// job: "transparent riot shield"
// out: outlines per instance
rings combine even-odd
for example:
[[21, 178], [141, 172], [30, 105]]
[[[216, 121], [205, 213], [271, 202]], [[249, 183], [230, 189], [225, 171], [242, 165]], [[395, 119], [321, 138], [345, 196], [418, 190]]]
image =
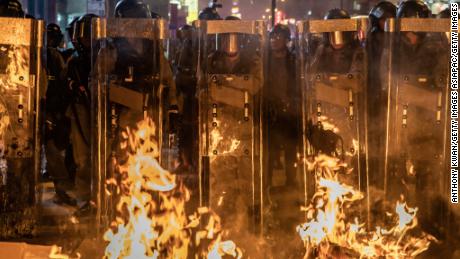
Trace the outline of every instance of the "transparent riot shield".
[[37, 230], [38, 202], [40, 198], [38, 184], [41, 160], [40, 123], [40, 99], [44, 93], [42, 74], [41, 52], [43, 40], [43, 21], [39, 21], [30, 19], [0, 18], [3, 35], [0, 40], [0, 125], [0, 193], [2, 202], [0, 208], [0, 238], [15, 238], [33, 235]]
[[[382, 180], [387, 200], [393, 201], [403, 194], [410, 205], [418, 207], [422, 225], [427, 222], [440, 221], [444, 212], [439, 210], [440, 202], [448, 198], [449, 171], [446, 162], [448, 158], [446, 151], [447, 139], [449, 82], [449, 43], [448, 32], [450, 31], [448, 19], [421, 19], [405, 18], [398, 20], [388, 20], [386, 26], [387, 41], [382, 63], [383, 92], [386, 97], [385, 112], [381, 117], [385, 127], [381, 131], [385, 138], [385, 153], [381, 164], [384, 171]], [[441, 217], [437, 219], [434, 215]]]
[[[307, 164], [322, 155], [335, 158], [346, 165], [346, 169], [340, 177], [343, 182], [361, 191], [365, 191], [367, 179], [366, 170], [366, 107], [367, 63], [366, 52], [361, 37], [366, 30], [367, 20], [355, 19], [338, 19], [334, 20], [313, 20], [298, 24], [300, 56], [300, 78], [303, 82], [302, 89], [303, 130], [304, 134], [302, 154], [306, 162], [304, 169], [306, 182], [311, 177]], [[310, 183], [305, 183], [307, 200], [309, 195], [313, 194], [314, 190], [310, 179]], [[333, 39], [340, 39], [341, 42], [334, 46]]]
[[91, 143], [92, 173], [92, 195], [96, 202], [97, 212], [96, 219], [105, 225], [112, 219], [115, 212], [114, 195], [108, 195], [115, 193], [116, 186], [107, 184], [108, 179], [117, 179], [119, 166], [125, 164], [128, 159], [129, 153], [124, 144], [128, 138], [125, 132], [127, 128], [135, 129], [138, 122], [147, 117], [153, 121], [152, 127], [157, 145], [158, 150], [152, 159], [156, 159], [166, 168], [162, 148], [166, 145], [167, 137], [164, 132], [167, 122], [167, 110], [170, 105], [175, 105], [174, 101], [168, 96], [175, 96], [171, 70], [165, 56], [165, 50], [164, 41], [168, 35], [166, 21], [159, 19], [119, 19], [93, 19], [92, 44], [93, 69], [91, 79], [92, 101], [91, 116], [92, 139]]
[[194, 24], [200, 37], [199, 44], [199, 62], [198, 66], [199, 98], [199, 109], [200, 201], [203, 206], [208, 206], [212, 209], [222, 218], [223, 228], [230, 231], [230, 235], [237, 243], [250, 235], [254, 236], [259, 234], [263, 231], [265, 191], [264, 186], [265, 176], [263, 172], [262, 121], [262, 97], [264, 81], [265, 40], [266, 28], [264, 23], [259, 21], [199, 21]]

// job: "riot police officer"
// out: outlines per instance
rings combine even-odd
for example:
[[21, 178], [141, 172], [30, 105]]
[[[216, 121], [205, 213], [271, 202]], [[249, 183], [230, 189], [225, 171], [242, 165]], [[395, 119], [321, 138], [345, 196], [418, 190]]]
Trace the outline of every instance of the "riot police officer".
[[192, 168], [196, 166], [196, 161], [193, 161], [193, 148], [196, 144], [197, 130], [197, 110], [198, 106], [196, 96], [196, 70], [194, 45], [194, 30], [192, 26], [188, 25], [183, 25], [178, 31], [180, 39], [176, 61], [176, 72], [175, 77], [177, 89], [182, 101], [182, 110], [187, 112], [182, 113], [180, 126], [179, 129], [179, 143], [180, 161], [181, 165], [178, 171], [191, 171]]
[[[334, 73], [346, 73], [354, 69], [360, 69], [354, 66], [359, 64], [354, 62], [354, 58], [363, 58], [363, 55], [356, 57], [356, 51], [358, 42], [356, 40], [356, 36], [351, 32], [332, 32], [330, 33], [326, 33], [323, 37], [323, 43], [318, 48], [315, 54], [315, 58], [312, 62], [312, 66], [315, 66], [315, 71], [326, 71]], [[350, 15], [345, 10], [339, 9], [331, 9], [325, 16], [324, 20], [339, 19], [350, 19]]]
[[[116, 5], [114, 15], [116, 19], [97, 24], [98, 28], [108, 32], [103, 35], [93, 34], [94, 68], [91, 77], [93, 83], [92, 93], [104, 102], [97, 102], [92, 110], [95, 124], [94, 138], [101, 145], [93, 145], [94, 149], [90, 152], [97, 153], [100, 157], [93, 169], [93, 176], [101, 176], [93, 182], [95, 193], [99, 194], [94, 200], [98, 210], [109, 211], [103, 206], [108, 205], [114, 198], [105, 198], [103, 187], [106, 179], [114, 177], [121, 166], [125, 165], [130, 154], [129, 145], [123, 145], [127, 137], [125, 133], [127, 128], [136, 128], [136, 124], [148, 117], [155, 123], [155, 134], [157, 138], [159, 150], [163, 152], [164, 142], [166, 118], [178, 113], [175, 85], [170, 65], [164, 55], [163, 40], [166, 36], [163, 28], [165, 24], [163, 20], [153, 21], [148, 6], [141, 0], [121, 0]], [[155, 152], [154, 158], [162, 162], [162, 152]]]
[[[158, 107], [152, 107], [153, 103], [158, 101], [156, 96], [150, 95], [154, 91], [158, 96], [159, 85], [164, 85], [168, 86], [165, 96], [166, 101], [160, 104], [165, 107], [168, 112], [170, 126], [178, 123], [174, 121], [179, 111], [176, 89], [171, 67], [164, 54], [163, 47], [140, 38], [115, 38], [113, 42], [113, 49], [116, 53], [117, 59], [113, 63], [113, 67], [108, 68], [108, 73], [114, 73], [121, 77], [132, 77], [135, 81], [122, 80], [125, 82], [118, 82], [121, 86], [144, 94], [149, 103], [143, 108], [156, 114]], [[141, 0], [122, 0], [117, 3], [115, 10], [115, 17], [120, 18], [152, 18], [151, 13], [147, 5]], [[144, 116], [144, 112], [140, 112], [123, 104], [117, 103], [115, 100], [118, 120], [117, 130], [122, 131], [126, 126], [141, 120]], [[163, 78], [155, 79], [160, 81], [152, 82], [152, 78], [157, 73]], [[173, 130], [172, 126], [167, 130]], [[117, 140], [114, 145], [118, 145]], [[155, 116], [157, 115], [149, 114]]]
[[266, 98], [269, 108], [269, 125], [268, 129], [269, 147], [269, 184], [273, 181], [272, 176], [276, 167], [281, 167], [281, 151], [284, 151], [284, 158], [285, 184], [291, 186], [295, 185], [296, 171], [295, 167], [298, 127], [297, 121], [298, 111], [298, 95], [296, 80], [296, 66], [295, 55], [291, 53], [288, 47], [291, 35], [290, 29], [286, 25], [276, 24], [270, 33], [270, 53], [267, 96]]
[[[396, 175], [391, 175], [396, 179], [389, 179], [390, 183], [398, 184], [398, 178], [404, 179], [404, 188], [410, 201], [417, 202], [422, 214], [427, 212], [428, 205], [427, 200], [437, 193], [440, 189], [439, 174], [443, 173], [442, 165], [443, 137], [445, 130], [442, 126], [441, 119], [437, 117], [436, 112], [432, 106], [443, 107], [442, 102], [439, 104], [439, 96], [446, 90], [448, 60], [446, 51], [448, 42], [444, 42], [445, 48], [439, 48], [441, 38], [432, 33], [413, 31], [399, 32], [395, 49], [397, 59], [393, 65], [396, 70], [392, 74], [398, 77], [397, 81], [403, 90], [394, 105], [407, 112], [407, 121], [403, 121], [403, 128], [396, 132], [405, 143], [403, 148], [398, 152], [401, 165], [398, 170], [393, 168], [392, 172], [396, 172]], [[431, 11], [423, 1], [406, 1], [401, 4], [397, 11], [397, 18], [431, 18]], [[413, 98], [422, 98], [426, 100], [424, 104], [418, 103], [414, 100], [410, 102], [403, 101]], [[413, 91], [423, 91], [418, 97]], [[418, 197], [413, 196], [413, 186]], [[428, 129], [423, 131], [419, 129]]]
[[[200, 40], [204, 47], [199, 56], [199, 83], [198, 94], [200, 107], [199, 111], [200, 121], [203, 126], [199, 126], [200, 155], [200, 165], [202, 202], [222, 216], [222, 223], [225, 228], [233, 224], [232, 233], [239, 236], [244, 236], [251, 232], [260, 231], [263, 209], [261, 209], [261, 192], [257, 191], [263, 188], [259, 180], [263, 177], [261, 171], [262, 156], [260, 151], [261, 143], [261, 106], [263, 78], [263, 62], [266, 57], [261, 50], [264, 45], [265, 23], [238, 21], [233, 17], [229, 17], [224, 21], [208, 21], [199, 23], [197, 29], [201, 31]], [[220, 24], [219, 29], [207, 31], [210, 24]], [[258, 46], [253, 48], [248, 46], [249, 42]], [[250, 186], [258, 186], [253, 190]], [[255, 33], [248, 33], [248, 29]], [[202, 23], [208, 25], [201, 27]]]
[[[388, 97], [387, 112], [389, 116], [388, 121], [386, 149], [387, 156], [386, 179], [386, 192], [387, 198], [397, 199], [402, 192], [410, 204], [415, 204], [418, 208], [419, 220], [423, 229], [439, 238], [436, 227], [433, 222], [441, 222], [441, 219], [431, 221], [428, 219], [443, 218], [446, 214], [438, 208], [439, 202], [435, 199], [448, 191], [442, 189], [449, 175], [445, 145], [447, 141], [448, 115], [448, 105], [445, 100], [449, 94], [448, 87], [449, 64], [448, 51], [448, 42], [443, 39], [450, 30], [447, 22], [442, 28], [436, 20], [427, 20], [432, 17], [430, 9], [423, 1], [412, 0], [401, 3], [398, 8], [396, 17], [401, 26], [394, 26], [393, 33], [389, 33], [392, 39], [382, 55], [382, 67], [384, 75], [382, 79], [382, 88]], [[422, 29], [418, 27], [416, 23], [423, 23], [426, 27]]]
[[[314, 50], [309, 50], [313, 56], [309, 66], [310, 71], [318, 75], [318, 79], [322, 79], [321, 74], [336, 74], [345, 75], [353, 73], [361, 73], [364, 69], [364, 55], [356, 39], [356, 35], [352, 32], [329, 32], [323, 34], [323, 42]], [[309, 122], [309, 129], [308, 138], [311, 144], [316, 151], [331, 156], [344, 156], [343, 143], [343, 137], [335, 133], [333, 129], [327, 129], [324, 131], [319, 131]], [[336, 19], [350, 19], [350, 15], [345, 10], [337, 9], [332, 9], [325, 15], [325, 20]], [[346, 126], [340, 125], [336, 125], [340, 129]]]
[[382, 1], [377, 4], [377, 5], [373, 7], [369, 14], [369, 17], [371, 25], [370, 31], [373, 32], [384, 32], [384, 28], [386, 20], [386, 19], [390, 18], [394, 18], [396, 15], [396, 6], [392, 3], [388, 1]]
[[97, 16], [93, 14], [86, 14], [78, 19], [75, 26], [74, 40], [78, 54], [71, 57], [68, 63], [68, 71], [67, 73], [68, 87], [72, 94], [72, 99], [67, 111], [67, 115], [71, 120], [71, 131], [70, 136], [74, 159], [76, 166], [76, 189], [80, 200], [88, 202], [79, 210], [82, 212], [88, 212], [90, 208], [89, 199], [90, 201], [90, 185], [91, 181], [90, 166], [90, 147], [91, 143], [90, 126], [90, 109], [91, 97], [88, 80], [91, 70], [91, 20]]
[[[217, 44], [220, 44], [219, 48], [208, 56], [208, 68], [210, 73], [219, 74], [247, 74], [251, 73], [252, 69], [256, 67], [253, 62], [255, 61], [252, 56], [245, 55], [245, 53], [239, 48], [242, 42], [242, 38], [238, 34], [234, 33], [230, 33], [226, 34], [221, 34]], [[239, 20], [239, 18], [229, 16], [224, 20]]]
[[217, 3], [217, 0], [212, 0], [209, 5], [209, 6], [200, 11], [198, 18], [200, 20], [220, 20], [222, 19], [218, 13], [217, 10], [217, 8], [221, 8], [222, 6], [222, 5]]
[[[385, 23], [388, 18], [392, 18], [396, 17], [396, 7], [393, 3], [386, 1], [382, 1], [372, 8], [369, 14], [370, 25], [369, 38], [370, 56], [373, 60], [371, 64], [375, 63], [379, 65], [379, 58], [381, 54], [383, 45], [383, 35]], [[376, 83], [379, 80], [375, 80]]]
[[47, 169], [53, 179], [56, 193], [55, 203], [63, 203], [74, 206], [76, 205], [76, 200], [67, 195], [65, 184], [69, 179], [65, 164], [65, 158], [66, 150], [69, 146], [70, 120], [66, 117], [65, 112], [68, 106], [70, 97], [66, 86], [65, 63], [58, 49], [62, 42], [63, 38], [62, 32], [57, 24], [52, 23], [47, 26], [47, 64], [48, 86], [46, 94], [46, 139]]
[[22, 8], [22, 7], [21, 3], [17, 0], [2, 0], [0, 3], [0, 17], [10, 17], [23, 18], [25, 14]]
[[382, 88], [380, 76], [381, 57], [385, 43], [384, 25], [388, 18], [394, 18], [396, 15], [396, 7], [393, 3], [386, 1], [381, 1], [369, 12], [370, 30], [368, 34], [368, 45], [367, 43], [368, 55], [369, 73], [368, 78], [369, 82], [368, 87], [368, 125], [370, 169], [370, 181], [372, 185], [378, 185], [382, 178], [380, 174], [382, 165], [379, 165], [378, 158], [383, 155], [382, 151], [384, 140], [383, 134], [378, 130], [384, 127], [382, 116], [385, 114], [380, 114], [382, 106]]
[[[366, 52], [361, 40], [358, 36], [362, 34], [364, 28], [356, 24], [357, 20], [351, 19], [349, 14], [343, 9], [332, 9], [324, 17], [325, 21], [319, 25], [321, 29], [320, 32], [313, 31], [307, 34], [307, 41], [313, 41], [322, 35], [322, 42], [318, 44], [312, 44], [306, 51], [311, 55], [307, 60], [306, 70], [307, 88], [305, 94], [306, 98], [306, 118], [305, 125], [307, 142], [305, 155], [313, 157], [322, 154], [338, 158], [346, 163], [354, 171], [350, 174], [342, 176], [345, 183], [356, 186], [361, 190], [366, 186], [365, 162], [366, 142], [364, 137], [366, 106], [365, 95], [367, 80]], [[350, 26], [356, 25], [357, 30], [341, 30], [334, 24], [342, 22], [335, 19], [339, 19]]]

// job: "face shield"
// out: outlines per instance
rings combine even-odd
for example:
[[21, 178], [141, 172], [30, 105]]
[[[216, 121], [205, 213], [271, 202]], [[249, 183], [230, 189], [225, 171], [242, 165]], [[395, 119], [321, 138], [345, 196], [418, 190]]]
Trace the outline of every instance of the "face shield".
[[343, 47], [347, 42], [346, 39], [344, 32], [338, 31], [334, 31], [336, 32], [332, 32], [328, 33], [328, 36], [329, 44], [335, 49]]
[[238, 54], [239, 50], [239, 44], [238, 35], [233, 33], [229, 34], [222, 35], [221, 42], [222, 51], [228, 56], [235, 56]]
[[73, 33], [72, 42], [78, 43], [78, 45], [82, 48], [87, 50], [91, 48], [91, 22], [85, 21], [76, 22]]

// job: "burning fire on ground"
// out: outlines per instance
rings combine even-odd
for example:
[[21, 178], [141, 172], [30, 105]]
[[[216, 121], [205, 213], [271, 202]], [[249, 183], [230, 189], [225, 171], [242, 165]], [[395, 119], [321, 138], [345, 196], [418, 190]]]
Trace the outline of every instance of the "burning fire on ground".
[[[145, 119], [137, 124], [137, 129], [127, 129], [122, 147], [128, 151], [127, 163], [119, 166], [119, 179], [111, 179], [107, 182], [116, 185], [116, 196], [120, 198], [117, 207], [118, 215], [103, 238], [108, 242], [105, 253], [105, 258], [188, 258], [192, 255], [196, 258], [222, 258], [224, 255], [242, 259], [242, 252], [233, 241], [224, 240], [225, 232], [221, 226], [219, 216], [208, 208], [202, 207], [190, 216], [186, 216], [185, 205], [190, 197], [189, 191], [175, 176], [161, 167], [156, 159], [159, 151], [155, 136], [155, 126], [151, 119]], [[391, 258], [414, 257], [426, 250], [435, 238], [422, 232], [415, 238], [412, 231], [417, 226], [416, 209], [410, 208], [402, 201], [397, 203], [394, 226], [390, 228], [377, 227], [373, 232], [367, 231], [357, 217], [350, 221], [346, 212], [356, 202], [365, 196], [351, 186], [340, 183], [339, 172], [346, 166], [337, 159], [325, 156], [319, 156], [309, 165], [310, 171], [315, 172], [316, 192], [309, 207], [305, 208], [308, 221], [297, 228], [306, 248], [305, 258], [348, 258], [373, 258], [384, 256]]]
[[356, 216], [352, 221], [347, 214], [354, 203], [362, 199], [364, 195], [352, 187], [339, 182], [339, 172], [347, 166], [343, 164], [337, 159], [325, 156], [317, 156], [314, 161], [308, 164], [310, 171], [315, 173], [316, 192], [312, 198], [312, 202], [307, 208], [303, 208], [307, 216], [307, 222], [297, 227], [298, 232], [304, 243], [306, 249], [305, 258], [412, 258], [427, 250], [431, 241], [437, 241], [434, 237], [424, 233], [419, 233], [416, 237], [414, 229], [417, 225], [417, 209], [408, 207], [404, 201], [397, 202], [395, 211], [397, 216], [393, 215], [394, 226], [390, 228], [378, 227], [372, 232], [367, 231]]
[[225, 255], [241, 259], [242, 253], [235, 243], [224, 239], [224, 230], [221, 229], [220, 218], [208, 208], [200, 208], [193, 215], [187, 216], [185, 210], [185, 204], [190, 198], [190, 194], [186, 187], [176, 179], [175, 175], [163, 169], [155, 158], [159, 152], [155, 134], [155, 126], [152, 120], [147, 118], [137, 124], [137, 129], [127, 128], [121, 145], [128, 153], [127, 162], [119, 166], [118, 170], [119, 174], [118, 179], [111, 179], [107, 182], [115, 185], [116, 192], [115, 196], [120, 198], [116, 207], [118, 215], [112, 223], [110, 229], [104, 234], [104, 239], [109, 242], [105, 251], [105, 258], [187, 258], [194, 254], [196, 258], [220, 258]]

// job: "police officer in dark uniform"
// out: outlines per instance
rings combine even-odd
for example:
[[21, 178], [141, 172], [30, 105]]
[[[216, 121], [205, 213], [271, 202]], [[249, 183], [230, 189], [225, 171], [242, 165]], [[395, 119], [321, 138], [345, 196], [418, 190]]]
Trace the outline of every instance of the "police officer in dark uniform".
[[[352, 66], [355, 65], [353, 57], [356, 52], [358, 42], [355, 39], [353, 33], [349, 32], [344, 32], [340, 33], [326, 33], [323, 38], [323, 44], [317, 48], [315, 58], [312, 62], [312, 66], [315, 66], [316, 70], [314, 71], [326, 71], [334, 73], [345, 73], [353, 69], [359, 69]], [[345, 10], [339, 9], [331, 9], [325, 16], [325, 20], [336, 19], [350, 19], [350, 15]]]
[[[448, 104], [445, 100], [449, 93], [448, 87], [449, 73], [449, 42], [445, 40], [445, 33], [439, 31], [434, 23], [430, 29], [426, 31], [416, 31], [407, 26], [405, 31], [396, 31], [393, 47], [393, 53], [384, 53], [381, 60], [385, 61], [384, 55], [391, 55], [392, 61], [390, 70], [382, 64], [382, 68], [389, 71], [391, 77], [382, 77], [382, 86], [387, 86], [392, 93], [389, 106], [390, 112], [389, 149], [388, 186], [387, 196], [396, 199], [402, 192], [409, 204], [415, 204], [418, 209], [417, 213], [421, 227], [425, 231], [439, 239], [445, 239], [448, 232], [446, 218], [448, 214], [439, 200], [449, 191], [442, 188], [449, 178], [448, 161], [448, 151], [444, 150], [447, 142], [448, 123]], [[419, 18], [418, 22], [423, 23], [426, 18], [434, 18], [429, 8], [423, 1], [411, 0], [400, 4], [397, 11], [396, 18]], [[434, 257], [440, 257], [437, 253]]]
[[47, 169], [52, 177], [54, 184], [56, 193], [55, 202], [59, 204], [63, 203], [74, 206], [76, 205], [76, 200], [67, 195], [65, 191], [66, 187], [65, 183], [70, 179], [65, 165], [65, 158], [66, 150], [69, 145], [70, 123], [69, 119], [64, 115], [69, 103], [70, 95], [66, 85], [66, 71], [65, 63], [58, 49], [58, 47], [62, 44], [63, 36], [62, 32], [57, 24], [52, 23], [47, 26], [47, 65], [48, 85], [46, 95], [46, 138]]
[[[357, 41], [353, 32], [332, 32], [323, 34], [323, 41], [315, 50], [311, 50], [313, 57], [309, 65], [311, 72], [319, 74], [339, 74], [362, 73], [364, 69], [363, 62], [364, 56]], [[320, 130], [309, 122], [307, 138], [312, 146], [317, 152], [332, 156], [344, 156], [343, 143], [342, 137], [330, 129], [324, 130]], [[350, 19], [350, 15], [345, 10], [339, 9], [332, 9], [325, 15], [325, 20], [334, 19]], [[344, 126], [336, 125], [341, 131]]]
[[[383, 36], [385, 23], [388, 18], [392, 18], [396, 17], [396, 7], [393, 3], [386, 1], [381, 1], [370, 11], [369, 16], [370, 24], [369, 39], [368, 37], [369, 42], [368, 46], [370, 47], [369, 54], [371, 60], [370, 64], [380, 64], [380, 58], [383, 48], [384, 40]], [[371, 78], [372, 83], [378, 83], [379, 79], [372, 80]], [[379, 73], [373, 73], [371, 68], [370, 75], [373, 76]], [[378, 71], [378, 65], [375, 69]]]
[[23, 10], [22, 11], [22, 6], [20, 2], [17, 0], [2, 0], [0, 3], [0, 17], [12, 17], [21, 18], [25, 16], [25, 14]]
[[[239, 35], [234, 33], [225, 34], [219, 35], [220, 39], [218, 41], [220, 45], [219, 49], [215, 51], [209, 55], [208, 59], [209, 72], [213, 74], [250, 74], [253, 68], [255, 68], [258, 66], [253, 66], [254, 57], [250, 55], [245, 55], [244, 50], [240, 49], [241, 42], [243, 38], [239, 37]], [[239, 18], [231, 16], [225, 18], [225, 20], [239, 20]]]
[[[410, 202], [416, 201], [422, 215], [426, 214], [429, 207], [428, 200], [440, 191], [441, 176], [444, 172], [441, 163], [444, 143], [443, 136], [445, 130], [441, 125], [441, 119], [437, 116], [433, 106], [442, 107], [442, 102], [438, 104], [441, 95], [444, 93], [448, 76], [447, 42], [444, 42], [444, 47], [440, 48], [441, 38], [433, 33], [409, 31], [401, 32], [395, 45], [395, 51], [396, 63], [392, 65], [397, 70], [393, 74], [397, 79], [401, 92], [396, 104], [407, 113], [407, 121], [403, 120], [404, 126], [398, 133], [404, 144], [395, 160], [400, 160], [399, 167], [390, 170], [397, 173], [390, 176], [389, 183], [397, 186], [403, 178], [407, 197]], [[397, 18], [431, 18], [431, 11], [423, 1], [406, 1], [401, 4], [397, 11]], [[423, 97], [426, 103], [422, 104], [415, 101]], [[407, 105], [405, 100], [415, 98]], [[411, 190], [413, 185], [416, 191]], [[415, 94], [420, 90], [421, 94]]]
[[[201, 40], [207, 49], [201, 53], [200, 82], [199, 81], [200, 122], [207, 125], [200, 128], [199, 140], [206, 151], [200, 153], [202, 178], [203, 202], [209, 204], [210, 208], [223, 215], [222, 224], [226, 226], [237, 223], [231, 231], [243, 236], [252, 231], [260, 231], [260, 201], [250, 198], [258, 195], [251, 192], [250, 187], [259, 184], [260, 177], [253, 177], [260, 172], [258, 166], [261, 162], [260, 149], [261, 133], [261, 90], [263, 83], [263, 68], [262, 61], [264, 56], [258, 51], [263, 45], [259, 34], [249, 34], [236, 30], [227, 32], [223, 31], [203, 34]], [[235, 24], [246, 26], [234, 17], [228, 17], [220, 24], [228, 26]], [[248, 39], [259, 42], [258, 48], [248, 48]], [[214, 39], [216, 48], [208, 47]]]
[[[365, 94], [367, 82], [367, 60], [366, 53], [361, 36], [363, 28], [358, 26], [356, 31], [334, 31], [335, 27], [330, 28], [327, 21], [319, 25], [327, 31], [322, 33], [322, 43], [312, 45], [316, 48], [306, 49], [310, 56], [306, 68], [307, 90], [304, 95], [308, 98], [305, 102], [307, 122], [305, 121], [308, 156], [315, 157], [321, 154], [337, 158], [354, 170], [349, 174], [340, 174], [341, 179], [344, 183], [355, 186], [362, 191], [366, 185], [366, 156], [365, 123], [366, 105]], [[339, 19], [351, 25], [356, 23], [344, 9], [332, 9], [325, 15], [324, 20], [331, 20]], [[313, 35], [320, 35], [320, 33], [313, 33], [309, 36], [311, 40]]]
[[217, 3], [217, 0], [212, 0], [209, 5], [209, 6], [200, 11], [198, 18], [200, 20], [220, 20], [222, 19], [217, 11], [217, 8], [221, 8], [222, 6], [222, 5]]
[[76, 190], [80, 199], [87, 202], [80, 210], [81, 213], [89, 211], [90, 207], [89, 201], [90, 199], [90, 185], [91, 181], [90, 162], [90, 111], [91, 107], [90, 92], [88, 79], [91, 71], [91, 20], [97, 16], [93, 14], [86, 14], [78, 19], [75, 26], [74, 40], [78, 54], [71, 57], [68, 63], [68, 69], [67, 73], [68, 87], [72, 94], [72, 99], [67, 111], [67, 115], [71, 121], [71, 131], [70, 136], [74, 159], [76, 166]]
[[281, 166], [281, 151], [284, 151], [284, 158], [285, 183], [289, 186], [295, 186], [296, 172], [295, 164], [296, 160], [296, 149], [298, 141], [298, 125], [297, 120], [299, 103], [297, 85], [295, 80], [296, 76], [296, 64], [295, 55], [288, 49], [288, 45], [291, 35], [290, 29], [286, 25], [276, 24], [270, 33], [270, 53], [268, 86], [266, 99], [269, 107], [269, 125], [268, 129], [269, 147], [269, 184], [274, 180], [272, 178], [274, 169]]
[[368, 34], [368, 41], [367, 48], [369, 55], [368, 54], [369, 73], [368, 78], [369, 82], [368, 87], [368, 117], [369, 155], [370, 177], [371, 184], [378, 186], [382, 178], [381, 171], [382, 165], [379, 164], [379, 157], [384, 155], [382, 151], [384, 146], [384, 134], [381, 134], [380, 129], [384, 128], [384, 121], [382, 117], [385, 114], [380, 114], [382, 106], [382, 88], [380, 75], [381, 58], [385, 42], [385, 36], [384, 29], [385, 23], [388, 18], [394, 18], [396, 15], [396, 7], [393, 3], [386, 1], [381, 1], [369, 12], [370, 30]]
[[176, 72], [175, 77], [177, 90], [182, 100], [182, 111], [181, 122], [179, 128], [179, 141], [180, 163], [179, 171], [185, 171], [189, 172], [196, 168], [196, 161], [193, 160], [194, 148], [196, 146], [197, 130], [197, 113], [198, 105], [196, 97], [196, 68], [194, 42], [194, 30], [192, 26], [188, 25], [184, 25], [177, 31], [180, 36], [180, 40], [176, 62]]
[[[178, 105], [177, 101], [176, 88], [170, 64], [166, 59], [162, 46], [153, 44], [147, 40], [135, 38], [128, 39], [122, 38], [114, 38], [112, 51], [116, 52], [117, 59], [113, 61], [113, 67], [108, 68], [108, 73], [115, 74], [121, 82], [116, 82], [121, 86], [145, 94], [149, 100], [146, 109], [155, 113], [157, 107], [152, 107], [153, 103], [158, 101], [156, 96], [150, 94], [154, 92], [158, 94], [160, 85], [164, 85], [168, 86], [166, 100], [162, 105], [168, 111], [169, 121], [169, 125], [177, 124]], [[117, 3], [115, 10], [115, 17], [120, 18], [152, 18], [152, 14], [146, 4], [141, 0], [122, 0]], [[118, 123], [117, 130], [121, 132], [126, 126], [137, 122], [144, 118], [144, 112], [139, 112], [134, 109], [114, 101], [116, 108], [117, 119]], [[132, 77], [134, 81], [130, 82], [122, 79]], [[114, 148], [117, 149], [118, 142], [114, 141]], [[154, 78], [158, 73], [163, 78]], [[159, 18], [160, 16], [154, 13], [155, 17]], [[171, 127], [167, 130], [171, 131], [173, 127]], [[107, 55], [112, 57], [115, 55]]]

